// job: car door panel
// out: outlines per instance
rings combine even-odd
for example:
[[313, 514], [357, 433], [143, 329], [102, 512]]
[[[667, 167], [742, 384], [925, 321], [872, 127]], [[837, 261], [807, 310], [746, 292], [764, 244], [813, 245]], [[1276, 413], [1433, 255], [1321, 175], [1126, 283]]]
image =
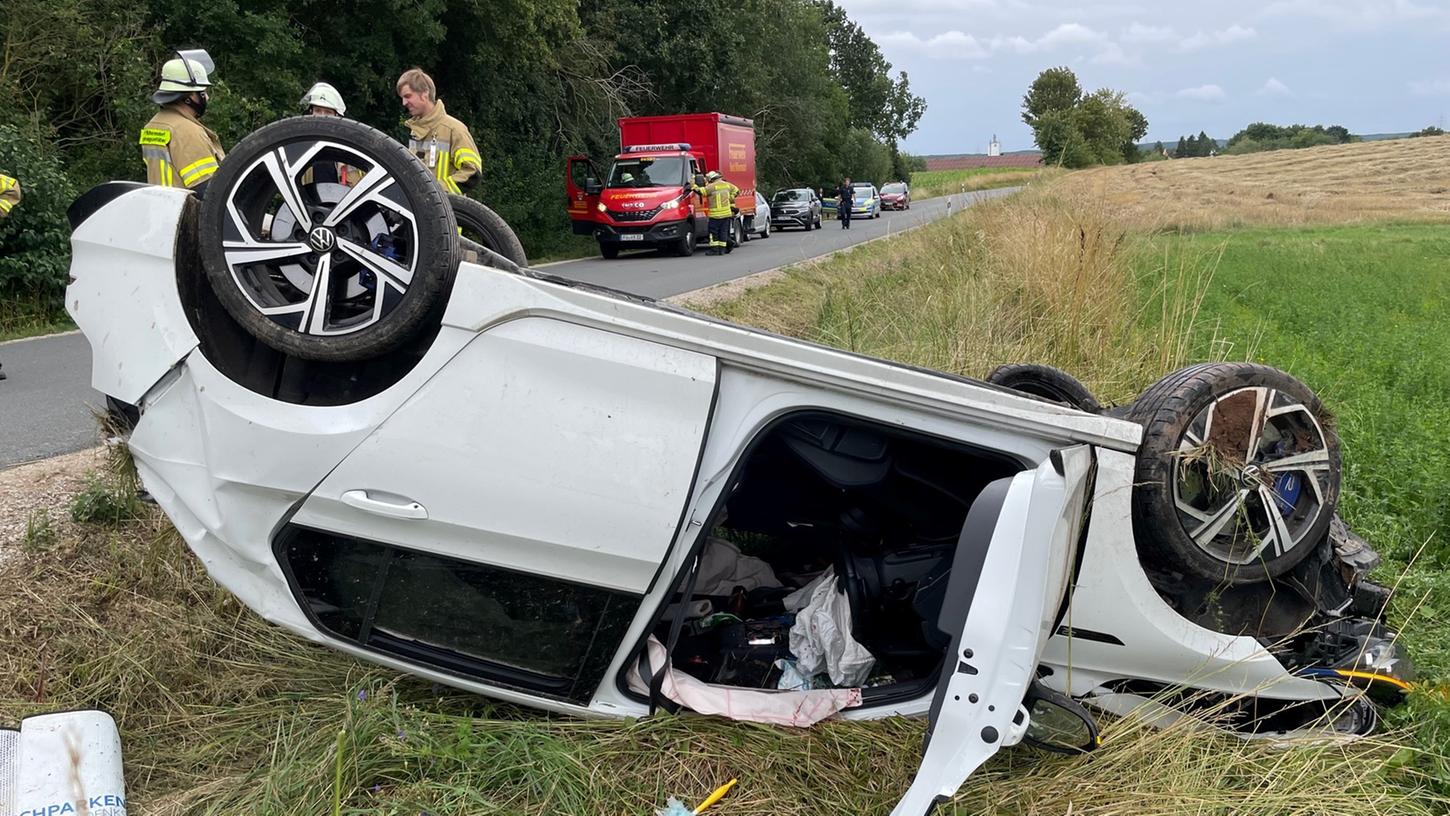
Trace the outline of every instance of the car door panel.
[[1091, 481], [1093, 451], [1088, 445], [1056, 450], [1038, 469], [992, 483], [973, 503], [962, 532], [938, 628], [955, 634], [933, 699], [925, 755], [910, 789], [892, 812], [894, 816], [919, 816], [932, 812], [938, 803], [952, 797], [966, 777], [1003, 746], [1018, 741], [1028, 722], [1017, 714], [1035, 673], [1053, 616], [1065, 592], [1065, 576], [1079, 532]]
[[299, 525], [635, 594], [647, 589], [678, 527], [695, 470], [714, 394], [717, 367], [713, 357], [558, 320], [529, 316], [484, 331], [317, 486], [292, 521]]

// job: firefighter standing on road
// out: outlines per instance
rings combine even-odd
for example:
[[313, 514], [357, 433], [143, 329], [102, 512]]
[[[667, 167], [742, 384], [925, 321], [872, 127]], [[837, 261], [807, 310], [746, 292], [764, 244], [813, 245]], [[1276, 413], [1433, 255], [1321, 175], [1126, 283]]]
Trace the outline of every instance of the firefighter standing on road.
[[[21, 200], [21, 187], [18, 180], [0, 171], [0, 221], [6, 219], [11, 211]], [[6, 380], [7, 376], [0, 367], [0, 380]]]
[[431, 77], [418, 67], [403, 73], [395, 85], [402, 104], [411, 117], [406, 123], [410, 132], [409, 149], [424, 163], [448, 193], [461, 194], [461, 187], [482, 171], [481, 158], [468, 128], [459, 120], [447, 114], [442, 100], [437, 99], [436, 86]]
[[731, 244], [735, 200], [740, 194], [739, 188], [724, 179], [718, 171], [711, 171], [707, 176], [707, 182], [704, 191], [709, 222], [709, 248], [707, 254], [712, 255], [728, 254], [733, 248]]
[[200, 196], [225, 155], [216, 134], [201, 123], [209, 101], [210, 73], [215, 69], [206, 51], [183, 51], [163, 65], [157, 91], [152, 96], [152, 101], [162, 106], [141, 131], [139, 143], [147, 171], [148, 184], [191, 189]]

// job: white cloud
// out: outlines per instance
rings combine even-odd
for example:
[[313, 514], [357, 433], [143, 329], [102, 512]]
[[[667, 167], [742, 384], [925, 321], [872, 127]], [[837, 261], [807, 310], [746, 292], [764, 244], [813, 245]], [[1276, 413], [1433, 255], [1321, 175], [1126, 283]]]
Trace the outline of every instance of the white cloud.
[[1132, 66], [1142, 64], [1137, 56], [1128, 54], [1117, 42], [1105, 42], [1098, 53], [1088, 61], [1094, 64]]
[[1257, 32], [1254, 28], [1237, 25], [1233, 25], [1225, 29], [1209, 32], [1198, 32], [1180, 41], [1179, 47], [1184, 50], [1195, 50], [1212, 46], [1222, 46], [1242, 41], [1257, 38]]
[[1427, 80], [1416, 80], [1409, 83], [1410, 92], [1417, 95], [1427, 96], [1450, 95], [1450, 77]]
[[1172, 27], [1162, 27], [1146, 25], [1138, 22], [1134, 22], [1122, 32], [1121, 41], [1127, 43], [1158, 43], [1171, 42], [1178, 39], [1178, 35]]
[[1283, 83], [1276, 78], [1270, 77], [1257, 92], [1259, 95], [1280, 96], [1288, 96], [1292, 95], [1292, 91]]
[[946, 60], [974, 60], [987, 58], [991, 53], [987, 46], [970, 34], [955, 30], [942, 33], [925, 40], [910, 32], [895, 32], [877, 37], [878, 43], [884, 47], [898, 46], [920, 52], [931, 58]]
[[1227, 95], [1223, 88], [1215, 84], [1205, 84], [1200, 86], [1180, 90], [1175, 93], [1176, 97], [1201, 101], [1222, 101]]
[[896, 47], [914, 50], [934, 59], [951, 60], [976, 60], [985, 59], [997, 53], [1034, 54], [1057, 50], [1066, 46], [1098, 43], [1106, 54], [1105, 62], [1126, 61], [1127, 57], [1101, 33], [1077, 23], [1064, 23], [1036, 38], [995, 36], [988, 40], [980, 39], [971, 34], [956, 30], [947, 31], [925, 39], [910, 31], [898, 31], [875, 37], [876, 41], [884, 47]]
[[1327, 21], [1341, 29], [1352, 30], [1383, 27], [1408, 22], [1427, 22], [1438, 21], [1450, 24], [1450, 8], [1440, 5], [1422, 3], [1415, 0], [1276, 0], [1265, 7], [1263, 15], [1289, 17], [1300, 21], [1311, 17]]

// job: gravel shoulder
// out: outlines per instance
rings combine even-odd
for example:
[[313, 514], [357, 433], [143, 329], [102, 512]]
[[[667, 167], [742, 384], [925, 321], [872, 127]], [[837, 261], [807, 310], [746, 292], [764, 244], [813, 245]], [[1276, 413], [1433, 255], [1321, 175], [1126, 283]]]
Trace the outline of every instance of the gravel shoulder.
[[21, 546], [32, 514], [45, 513], [58, 533], [71, 523], [67, 508], [72, 497], [84, 487], [88, 471], [105, 469], [106, 455], [103, 445], [0, 470], [0, 559]]

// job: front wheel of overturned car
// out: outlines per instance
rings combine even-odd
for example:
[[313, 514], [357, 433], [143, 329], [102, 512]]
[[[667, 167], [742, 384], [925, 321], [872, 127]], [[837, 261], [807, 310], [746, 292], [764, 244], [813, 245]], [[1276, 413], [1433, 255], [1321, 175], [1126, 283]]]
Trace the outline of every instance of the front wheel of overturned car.
[[459, 242], [453, 210], [427, 169], [399, 143], [372, 127], [337, 117], [297, 117], [269, 124], [240, 141], [211, 180], [199, 212], [199, 251], [209, 284], [226, 311], [253, 337], [286, 355], [309, 360], [337, 362], [371, 359], [401, 346], [438, 317], [450, 291], [459, 258]]
[[1091, 413], [1101, 413], [1103, 408], [1084, 384], [1068, 373], [1055, 367], [1041, 364], [1003, 364], [987, 375], [986, 381], [1049, 401], [1059, 403]]
[[1205, 363], [1177, 370], [1146, 390], [1124, 413], [1145, 428], [1136, 467], [1133, 501], [1135, 537], [1143, 556], [1164, 566], [1226, 586], [1275, 579], [1297, 565], [1324, 540], [1335, 514], [1341, 479], [1339, 444], [1322, 404], [1308, 387], [1281, 370], [1249, 363]]
[[526, 254], [517, 236], [504, 220], [490, 208], [480, 202], [460, 195], [450, 194], [448, 198], [462, 236], [504, 257], [520, 267], [527, 266]]

